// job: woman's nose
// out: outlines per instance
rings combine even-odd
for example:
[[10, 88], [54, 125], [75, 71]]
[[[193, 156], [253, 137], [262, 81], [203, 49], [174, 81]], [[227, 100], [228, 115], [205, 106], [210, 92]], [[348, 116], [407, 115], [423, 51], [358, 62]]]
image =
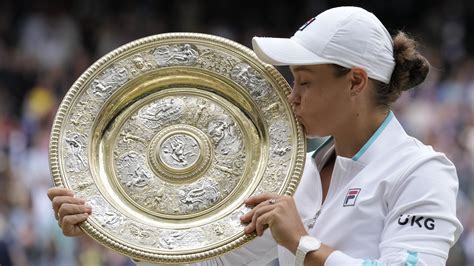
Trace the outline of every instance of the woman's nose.
[[299, 90], [297, 89], [295, 85], [292, 90], [291, 91], [291, 92], [287, 97], [288, 102], [291, 104], [295, 104], [299, 103], [299, 95], [297, 91]]

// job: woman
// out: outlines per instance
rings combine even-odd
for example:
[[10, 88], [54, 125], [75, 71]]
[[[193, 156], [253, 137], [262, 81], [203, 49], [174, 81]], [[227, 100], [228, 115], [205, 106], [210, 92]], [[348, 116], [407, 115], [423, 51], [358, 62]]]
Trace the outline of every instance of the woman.
[[[390, 109], [391, 104], [405, 91], [421, 83], [429, 71], [429, 62], [415, 50], [415, 42], [399, 32], [393, 40], [381, 22], [371, 13], [356, 7], [339, 7], [325, 11], [306, 23], [290, 39], [272, 38], [253, 38], [253, 47], [257, 55], [265, 62], [276, 65], [289, 65], [294, 78], [294, 85], [289, 100], [299, 121], [303, 124], [308, 137], [331, 136], [317, 151], [308, 154], [302, 179], [294, 197], [265, 194], [246, 199], [246, 204], [255, 208], [240, 219], [246, 224], [245, 233], [255, 232], [261, 237], [267, 227], [273, 239], [266, 237], [256, 240], [234, 252], [201, 264], [220, 263], [232, 265], [243, 264], [261, 264], [272, 258], [272, 252], [277, 242], [280, 265], [399, 265], [444, 265], [450, 248], [461, 234], [462, 227], [456, 217], [456, 199], [458, 184], [455, 168], [445, 156], [406, 134]], [[89, 211], [80, 199], [73, 198], [70, 191], [52, 188], [48, 193], [65, 235], [77, 235], [81, 233], [77, 224], [85, 220]]]

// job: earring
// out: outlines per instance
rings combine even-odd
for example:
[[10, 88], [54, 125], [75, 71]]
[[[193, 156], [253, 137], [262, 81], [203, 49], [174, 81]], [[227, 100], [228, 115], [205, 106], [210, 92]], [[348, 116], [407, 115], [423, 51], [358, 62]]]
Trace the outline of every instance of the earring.
[[350, 96], [351, 95], [352, 96], [356, 96], [358, 94], [355, 92], [351, 92]]

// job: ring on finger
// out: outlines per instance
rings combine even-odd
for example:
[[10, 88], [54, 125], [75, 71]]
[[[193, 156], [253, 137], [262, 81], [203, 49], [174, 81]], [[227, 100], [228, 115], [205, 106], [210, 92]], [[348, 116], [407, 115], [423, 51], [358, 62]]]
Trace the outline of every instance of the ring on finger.
[[276, 203], [276, 199], [274, 198], [273, 198], [269, 200], [269, 204], [275, 204]]

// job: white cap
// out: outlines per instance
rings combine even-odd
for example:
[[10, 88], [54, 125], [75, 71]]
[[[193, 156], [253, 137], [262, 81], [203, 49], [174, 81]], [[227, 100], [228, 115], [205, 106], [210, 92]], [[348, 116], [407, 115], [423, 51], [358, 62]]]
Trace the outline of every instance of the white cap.
[[366, 71], [369, 77], [389, 84], [395, 64], [393, 53], [393, 43], [391, 35], [375, 15], [359, 7], [336, 7], [319, 14], [304, 25], [290, 38], [278, 38], [254, 37], [252, 41], [254, 51], [261, 60], [272, 65], [301, 65], [334, 64], [349, 68], [354, 67], [361, 67]]

